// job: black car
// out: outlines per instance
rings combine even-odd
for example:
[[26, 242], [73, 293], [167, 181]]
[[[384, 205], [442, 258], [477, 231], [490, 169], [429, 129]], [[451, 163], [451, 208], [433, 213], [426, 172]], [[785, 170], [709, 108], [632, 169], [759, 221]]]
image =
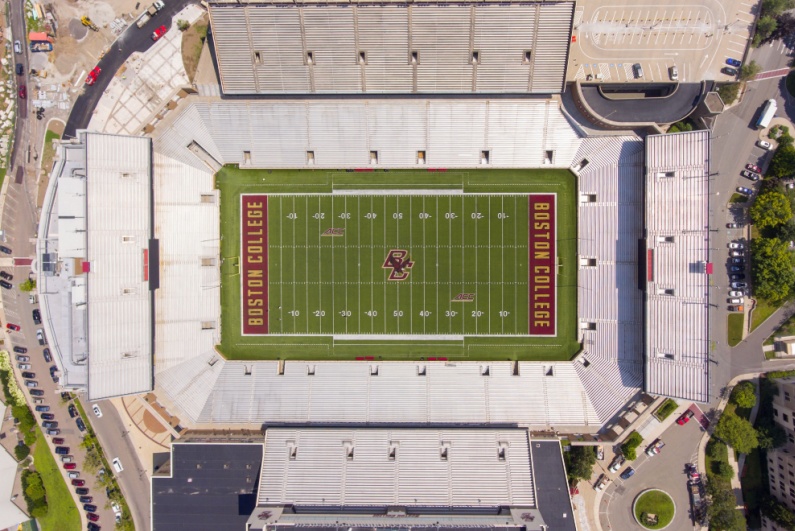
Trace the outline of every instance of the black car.
[[41, 417], [43, 420], [54, 420], [55, 417], [54, 414], [50, 413], [43, 413], [42, 412]]
[[9, 281], [13, 279], [13, 275], [10, 274], [4, 271], [0, 271], [0, 278], [2, 278]]
[[34, 379], [35, 377], [35, 373], [26, 371], [21, 373], [23, 378], [30, 379]]
[[88, 512], [96, 512], [97, 510], [97, 506], [92, 504], [84, 504], [83, 507], [84, 510]]
[[3, 246], [0, 245], [0, 252], [11, 255], [13, 251], [10, 248]]
[[13, 349], [14, 352], [22, 354], [27, 353], [27, 348], [18, 346], [13, 347]]
[[45, 428], [57, 428], [58, 426], [58, 422], [54, 421], [45, 421], [47, 422], [43, 422], [42, 425]]
[[737, 76], [738, 73], [736, 69], [729, 67], [725, 67], [721, 69], [721, 72], [727, 75], [732, 76]]
[[39, 309], [35, 309], [32, 311], [33, 323], [37, 325], [41, 324], [41, 314]]
[[55, 373], [57, 372], [58, 368], [55, 366], [51, 366], [50, 369], [50, 375], [52, 379], [55, 383], [59, 383], [59, 378]]
[[55, 449], [55, 453], [59, 455], [68, 455], [69, 453], [70, 448], [69, 447], [61, 446], [56, 446]]
[[93, 497], [91, 496], [80, 496], [79, 500], [81, 504], [82, 503], [90, 503], [93, 501]]
[[12, 284], [5, 280], [0, 280], [0, 286], [1, 286], [6, 289], [12, 289]]
[[[61, 398], [65, 400], [70, 400], [71, 398], [71, 396], [69, 392], [65, 391], [63, 392], [61, 392]], [[46, 353], [47, 351], [48, 353], [48, 349], [44, 349]]]
[[15, 70], [17, 75], [21, 76], [24, 75], [24, 68], [23, 64], [19, 63], [16, 63]]
[[82, 488], [76, 488], [75, 490], [76, 494], [81, 495], [85, 495], [89, 493], [89, 489], [84, 487], [80, 487]]
[[72, 418], [76, 417], [78, 413], [76, 408], [73, 403], [72, 405], [69, 406], [68, 411], [71, 418]]
[[50, 410], [50, 406], [46, 405], [39, 405], [35, 407], [35, 411], [40, 412], [47, 412]]
[[93, 522], [89, 522], [87, 525], [87, 531], [100, 531], [101, 527], [95, 523]]
[[31, 396], [41, 397], [45, 394], [43, 390], [35, 389], [31, 389], [30, 392]]
[[76, 424], [79, 430], [82, 432], [86, 430], [86, 427], [82, 419], [83, 418], [78, 417], [76, 420]]
[[732, 281], [738, 281], [745, 280], [745, 274], [731, 274], [730, 277]]
[[52, 359], [49, 348], [44, 348], [43, 352], [43, 356], [46, 362], [48, 363], [52, 362]]

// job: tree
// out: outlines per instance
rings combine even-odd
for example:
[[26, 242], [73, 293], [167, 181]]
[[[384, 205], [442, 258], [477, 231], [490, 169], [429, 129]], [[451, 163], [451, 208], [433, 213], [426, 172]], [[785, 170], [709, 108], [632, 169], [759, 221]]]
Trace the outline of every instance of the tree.
[[783, 145], [779, 145], [774, 154], [766, 175], [778, 178], [785, 178], [795, 174], [795, 147], [791, 144], [787, 144]]
[[740, 71], [740, 79], [743, 81], [747, 81], [752, 79], [762, 71], [762, 67], [754, 61], [748, 63], [741, 66]]
[[[777, 21], [773, 16], [765, 15], [760, 17], [757, 23], [756, 32], [754, 39], [758, 42], [760, 42], [768, 38], [777, 29]], [[756, 40], [758, 35], [758, 41]]]
[[574, 446], [568, 453], [568, 475], [571, 483], [575, 483], [581, 479], [590, 479], [596, 460], [594, 448], [590, 446]]
[[755, 387], [753, 383], [746, 381], [736, 386], [733, 391], [731, 397], [731, 401], [740, 408], [750, 409], [755, 405], [756, 401]]
[[710, 528], [719, 531], [744, 531], [746, 528], [746, 523], [742, 513], [735, 508], [737, 503], [736, 498], [730, 486], [727, 482], [720, 480], [711, 480], [706, 483], [706, 488], [708, 496], [707, 514], [709, 519]]
[[630, 435], [621, 446], [622, 454], [629, 460], [633, 460], [637, 458], [636, 451], [637, 447], [642, 443], [642, 437], [637, 431], [633, 431]]
[[25, 489], [25, 493], [33, 502], [37, 502], [45, 497], [45, 490], [40, 475], [37, 473], [33, 473], [28, 476]]
[[25, 444], [18, 444], [14, 449], [15, 454], [17, 461], [21, 461], [25, 459], [30, 453], [30, 447]]
[[755, 289], [755, 294], [772, 302], [778, 302], [789, 296], [795, 284], [795, 271], [793, 267], [792, 257], [786, 243], [776, 238], [755, 238], [751, 244], [751, 251], [753, 258], [751, 271]]
[[762, 0], [762, 7], [761, 11], [763, 15], [775, 17], [792, 8], [795, 7], [795, 0]]
[[26, 280], [19, 284], [19, 289], [24, 292], [29, 292], [33, 291], [36, 287], [36, 281], [30, 278]]
[[787, 441], [787, 435], [785, 430], [778, 424], [774, 422], [772, 423], [765, 422], [764, 425], [757, 426], [757, 436], [760, 448], [767, 450], [783, 446]]
[[792, 136], [787, 133], [785, 133], [780, 136], [777, 141], [778, 141], [779, 146], [786, 145], [792, 145], [795, 141], [795, 137]]
[[752, 223], [756, 225], [758, 229], [762, 230], [784, 224], [792, 218], [792, 211], [789, 199], [786, 195], [775, 189], [768, 189], [759, 195], [753, 204], [749, 209], [749, 213]]
[[101, 459], [96, 451], [92, 449], [92, 451], [87, 452], [83, 465], [83, 468], [88, 472], [93, 473], [97, 472], [102, 465]]
[[688, 132], [693, 130], [693, 126], [690, 122], [686, 121], [675, 122], [668, 130], [668, 133], [684, 132]]
[[190, 23], [187, 21], [182, 19], [178, 19], [180, 20], [177, 20], [177, 26], [179, 30], [184, 32], [185, 31], [190, 27]]
[[756, 432], [750, 422], [745, 419], [738, 416], [733, 412], [725, 412], [721, 417], [714, 431], [714, 435], [725, 442], [738, 452], [746, 454], [759, 446]]
[[727, 105], [734, 103], [738, 96], [739, 92], [740, 84], [738, 83], [728, 83], [724, 84], [718, 88], [718, 93], [722, 101]]
[[775, 498], [771, 496], [766, 496], [761, 502], [761, 510], [763, 514], [788, 529], [795, 529], [795, 515], [792, 511], [788, 510], [787, 506], [780, 502]]
[[726, 479], [730, 479], [734, 476], [734, 471], [730, 464], [726, 461], [720, 461], [717, 463], [718, 469], [717, 473], [721, 477]]

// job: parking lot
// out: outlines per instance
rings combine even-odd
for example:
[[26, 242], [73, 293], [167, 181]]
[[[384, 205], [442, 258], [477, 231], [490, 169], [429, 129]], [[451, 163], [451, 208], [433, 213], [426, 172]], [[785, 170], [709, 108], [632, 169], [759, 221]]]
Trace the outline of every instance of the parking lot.
[[751, 10], [755, 4], [734, 0], [724, 3], [713, 0], [699, 0], [695, 3], [682, 0], [667, 0], [663, 3], [640, 5], [625, 0], [616, 2], [578, 4], [574, 17], [568, 80], [588, 80], [620, 82], [638, 80], [632, 68], [633, 64], [639, 63], [643, 71], [642, 81], [650, 82], [670, 81], [669, 67], [677, 66], [679, 81], [694, 82], [704, 79], [727, 80], [732, 78], [721, 71], [729, 57], [742, 60], [754, 18]]

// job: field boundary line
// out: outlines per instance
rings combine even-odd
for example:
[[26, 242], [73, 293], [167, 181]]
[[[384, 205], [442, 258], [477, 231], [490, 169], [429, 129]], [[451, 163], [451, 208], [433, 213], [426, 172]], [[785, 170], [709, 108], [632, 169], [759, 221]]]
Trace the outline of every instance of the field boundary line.
[[[454, 189], [393, 189], [387, 190], [371, 189], [336, 189], [332, 190], [331, 195], [424, 195], [432, 196], [437, 195], [461, 195], [465, 193], [462, 189]], [[405, 186], [404, 184], [394, 186]]]
[[464, 341], [465, 336], [453, 334], [443, 335], [411, 334], [335, 334], [332, 339], [335, 341], [379, 340], [390, 339], [396, 341], [403, 340], [412, 341], [416, 340], [429, 341]]

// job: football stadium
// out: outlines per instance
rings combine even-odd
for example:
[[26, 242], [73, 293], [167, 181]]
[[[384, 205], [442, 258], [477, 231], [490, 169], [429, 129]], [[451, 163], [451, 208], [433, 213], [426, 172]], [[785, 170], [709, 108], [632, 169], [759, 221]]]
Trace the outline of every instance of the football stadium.
[[[576, 338], [576, 228], [574, 175], [568, 170], [550, 170], [398, 171], [306, 172], [261, 171], [223, 168], [216, 177], [221, 193], [222, 245], [222, 351], [229, 358], [374, 359], [372, 348], [378, 348], [378, 359], [570, 359], [579, 348]], [[309, 193], [282, 193], [284, 184]]]

